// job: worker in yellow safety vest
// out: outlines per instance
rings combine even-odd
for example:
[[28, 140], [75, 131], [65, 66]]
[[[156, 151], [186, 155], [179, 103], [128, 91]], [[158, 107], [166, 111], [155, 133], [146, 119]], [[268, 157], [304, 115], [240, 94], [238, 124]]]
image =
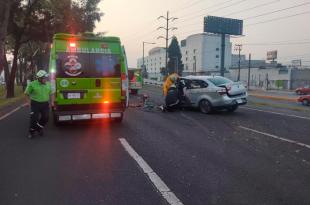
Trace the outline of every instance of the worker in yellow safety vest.
[[179, 77], [179, 75], [175, 73], [172, 73], [174, 74], [169, 75], [163, 85], [163, 95], [166, 96], [167, 96], [168, 91], [172, 84], [175, 84], [176, 82]]

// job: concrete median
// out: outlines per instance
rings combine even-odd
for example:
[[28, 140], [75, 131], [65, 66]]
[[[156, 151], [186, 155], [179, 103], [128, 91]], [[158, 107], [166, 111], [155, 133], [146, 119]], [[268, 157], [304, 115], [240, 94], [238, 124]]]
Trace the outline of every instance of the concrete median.
[[285, 101], [292, 102], [297, 102], [298, 97], [281, 96], [269, 95], [258, 93], [251, 93], [250, 91], [249, 95], [254, 97], [266, 99], [275, 100]]

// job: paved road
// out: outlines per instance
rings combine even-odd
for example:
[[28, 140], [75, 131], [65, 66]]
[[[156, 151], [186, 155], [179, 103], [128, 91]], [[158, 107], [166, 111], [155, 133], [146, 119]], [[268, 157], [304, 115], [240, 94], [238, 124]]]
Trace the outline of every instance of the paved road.
[[[221, 112], [210, 115], [204, 115], [196, 111], [180, 111], [172, 113], [162, 113], [156, 109], [146, 110], [142, 108], [128, 108], [123, 124], [97, 123], [77, 124], [55, 128], [50, 122], [45, 137], [29, 140], [25, 138], [27, 127], [27, 108], [23, 108], [0, 122], [1, 135], [0, 140], [0, 204], [75, 204], [167, 204], [160, 192], [138, 164], [126, 151], [118, 139], [122, 138], [126, 140], [132, 148], [136, 151], [183, 204], [203, 205], [214, 204], [310, 204], [310, 134], [310, 117], [304, 113], [276, 110], [272, 113], [260, 107], [249, 106], [231, 114]], [[155, 105], [161, 102], [161, 94], [157, 88], [149, 87], [142, 92], [149, 94]]]

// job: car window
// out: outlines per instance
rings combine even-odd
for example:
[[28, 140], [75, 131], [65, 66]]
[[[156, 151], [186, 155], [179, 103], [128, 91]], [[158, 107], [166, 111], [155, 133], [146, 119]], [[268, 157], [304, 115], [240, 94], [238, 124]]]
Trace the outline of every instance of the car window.
[[191, 85], [190, 86], [191, 82], [191, 81], [187, 79], [180, 79], [180, 81], [184, 86], [185, 84], [185, 87], [189, 89]]
[[226, 78], [220, 77], [215, 77], [213, 78], [212, 78], [207, 79], [211, 82], [216, 86], [217, 86], [221, 85], [230, 83], [234, 82]]
[[199, 80], [192, 80], [190, 83], [190, 89], [197, 89], [204, 88], [208, 87], [208, 85], [205, 81]]

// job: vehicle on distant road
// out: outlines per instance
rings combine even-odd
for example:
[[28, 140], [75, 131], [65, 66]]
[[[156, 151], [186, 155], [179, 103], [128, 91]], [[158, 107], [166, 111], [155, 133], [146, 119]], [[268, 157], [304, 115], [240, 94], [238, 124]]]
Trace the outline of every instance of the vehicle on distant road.
[[247, 99], [248, 95], [245, 86], [240, 82], [234, 82], [226, 78], [218, 76], [189, 76], [183, 77], [180, 81], [186, 85], [186, 93], [191, 103], [192, 107], [196, 107], [200, 109], [200, 111], [206, 114], [210, 113], [214, 110], [226, 110], [230, 112], [237, 110], [240, 105], [244, 105], [247, 103]]
[[310, 85], [307, 85], [303, 87], [300, 87], [295, 90], [296, 94], [301, 95], [310, 94]]
[[310, 106], [310, 95], [305, 95], [307, 96], [303, 96], [299, 97], [297, 101], [302, 103], [302, 104], [306, 106]]
[[142, 89], [142, 83], [143, 85], [142, 76], [142, 70], [140, 69], [129, 69], [128, 72], [129, 85], [129, 89], [132, 95], [133, 94], [138, 94], [138, 91]]

